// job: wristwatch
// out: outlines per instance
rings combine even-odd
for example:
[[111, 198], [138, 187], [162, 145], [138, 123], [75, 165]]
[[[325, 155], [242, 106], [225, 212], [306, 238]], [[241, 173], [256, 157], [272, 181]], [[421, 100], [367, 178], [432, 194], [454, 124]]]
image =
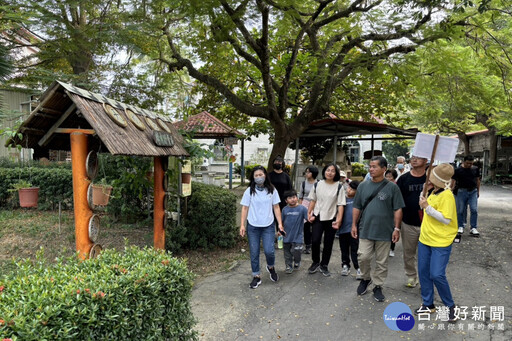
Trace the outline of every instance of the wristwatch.
[[396, 231], [400, 231], [400, 228], [396, 227], [394, 227], [395, 232]]

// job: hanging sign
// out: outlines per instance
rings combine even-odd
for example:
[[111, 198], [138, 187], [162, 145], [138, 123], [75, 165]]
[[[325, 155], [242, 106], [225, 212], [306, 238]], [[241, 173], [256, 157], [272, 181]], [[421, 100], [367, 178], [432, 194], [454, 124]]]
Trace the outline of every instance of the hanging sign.
[[238, 143], [238, 138], [234, 137], [228, 137], [230, 138], [225, 138], [224, 140], [224, 144], [227, 145], [237, 145]]
[[[437, 147], [435, 153], [435, 161], [442, 163], [450, 163], [454, 161], [457, 151], [459, 140], [456, 138], [445, 137], [439, 136]], [[436, 135], [431, 135], [422, 133], [418, 133], [416, 136], [415, 143], [412, 155], [419, 157], [430, 159], [432, 158], [433, 150], [436, 138]]]
[[162, 147], [173, 147], [175, 143], [173, 137], [170, 133], [154, 130], [153, 133], [153, 138], [155, 145]]

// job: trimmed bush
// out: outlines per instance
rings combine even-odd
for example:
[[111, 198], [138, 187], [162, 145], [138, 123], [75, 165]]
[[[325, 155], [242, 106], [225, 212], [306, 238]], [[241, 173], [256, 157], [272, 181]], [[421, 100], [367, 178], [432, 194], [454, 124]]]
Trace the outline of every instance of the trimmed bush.
[[64, 208], [71, 208], [73, 204], [73, 196], [72, 173], [71, 169], [61, 168], [40, 167], [34, 168], [0, 168], [0, 207], [13, 208], [19, 206], [17, 199], [17, 192], [9, 192], [13, 185], [20, 180], [25, 180], [29, 182], [34, 186], [40, 188], [39, 193], [38, 208], [43, 210], [48, 209], [54, 209], [58, 206], [58, 202], [61, 201]]
[[259, 166], [259, 164], [253, 164], [245, 166], [245, 176], [247, 180], [249, 180], [251, 173], [252, 175], [253, 169], [257, 166]]
[[33, 262], [28, 260], [18, 263], [16, 274], [0, 279], [0, 338], [9, 338], [23, 340], [194, 340], [198, 338], [192, 328], [195, 322], [191, 310], [190, 302], [193, 278], [185, 263], [174, 258], [168, 253], [152, 249], [140, 249], [131, 246], [122, 253], [112, 250], [106, 250], [98, 258], [80, 262], [76, 257], [58, 259], [54, 265], [49, 265], [40, 258]]
[[[235, 194], [228, 190], [217, 186], [193, 182], [192, 196], [188, 199], [187, 207], [188, 211], [184, 223], [184, 227], [171, 227], [167, 245], [175, 250], [183, 247], [189, 249], [219, 247], [226, 248], [233, 247], [236, 243], [238, 229], [236, 223], [236, 212], [237, 198]], [[177, 244], [181, 241], [181, 245]]]
[[365, 167], [364, 164], [356, 162], [354, 162], [351, 164], [352, 168], [352, 175], [355, 176], [365, 176], [367, 172]]

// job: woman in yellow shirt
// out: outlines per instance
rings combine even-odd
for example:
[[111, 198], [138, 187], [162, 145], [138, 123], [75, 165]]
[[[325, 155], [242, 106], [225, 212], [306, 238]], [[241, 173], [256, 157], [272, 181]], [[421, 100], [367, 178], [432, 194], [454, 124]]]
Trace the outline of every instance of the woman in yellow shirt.
[[432, 169], [429, 181], [435, 186], [427, 199], [420, 195], [419, 205], [424, 211], [418, 247], [418, 269], [423, 303], [416, 313], [433, 313], [436, 309], [434, 303], [434, 284], [437, 289], [439, 296], [447, 308], [447, 322], [454, 323], [457, 319], [455, 312], [455, 306], [446, 275], [446, 268], [448, 264], [453, 241], [457, 233], [457, 216], [455, 199], [450, 189], [451, 178], [454, 173], [453, 167], [447, 162]]

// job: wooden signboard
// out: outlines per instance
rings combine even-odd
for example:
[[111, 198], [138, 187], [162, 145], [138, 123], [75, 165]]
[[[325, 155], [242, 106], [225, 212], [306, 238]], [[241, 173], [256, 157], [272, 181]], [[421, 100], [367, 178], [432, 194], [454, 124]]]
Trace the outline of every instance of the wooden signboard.
[[174, 140], [173, 136], [169, 133], [161, 131], [154, 130], [153, 133], [153, 138], [155, 145], [162, 147], [173, 147], [175, 143]]

